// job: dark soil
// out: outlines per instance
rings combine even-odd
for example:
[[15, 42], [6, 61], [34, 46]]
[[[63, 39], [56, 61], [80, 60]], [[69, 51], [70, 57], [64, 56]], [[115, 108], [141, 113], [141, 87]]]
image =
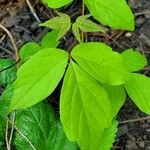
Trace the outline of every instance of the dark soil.
[[[120, 52], [126, 49], [131, 47], [144, 54], [148, 58], [149, 64], [150, 62], [150, 15], [150, 0], [129, 0], [129, 3], [132, 8], [135, 15], [136, 21], [136, 29], [134, 33], [126, 32], [115, 30], [109, 30], [107, 36], [99, 33], [93, 34], [88, 34], [88, 41], [102, 41], [110, 45], [115, 49]], [[24, 0], [0, 0], [0, 24], [3, 24], [11, 33], [15, 39], [19, 50], [25, 42], [34, 41], [39, 42], [41, 39], [49, 30], [45, 28], [38, 26], [39, 22], [35, 18]], [[118, 135], [116, 141], [114, 145], [114, 149], [123, 150], [150, 150], [150, 119], [147, 118], [143, 119], [146, 115], [139, 111], [135, 105], [131, 100], [127, 99], [126, 103], [120, 112], [118, 117], [119, 123], [120, 121]], [[0, 29], [0, 58], [14, 57], [14, 50], [10, 40], [7, 35], [4, 31]], [[32, 5], [35, 9], [38, 16], [42, 22], [55, 15], [54, 11], [47, 8], [37, 0], [31, 1]], [[59, 11], [65, 12], [71, 16], [73, 21], [74, 19], [81, 14], [81, 10], [80, 3], [76, 0], [71, 7], [67, 7]], [[69, 51], [77, 44], [77, 42], [70, 31], [65, 37], [60, 44], [59, 47], [63, 48]], [[52, 95], [50, 98], [50, 101], [54, 107], [58, 110], [59, 88]], [[141, 71], [144, 74], [150, 76], [150, 68], [146, 67], [145, 69]], [[133, 120], [137, 118], [139, 120]], [[123, 122], [127, 120], [129, 122]]]

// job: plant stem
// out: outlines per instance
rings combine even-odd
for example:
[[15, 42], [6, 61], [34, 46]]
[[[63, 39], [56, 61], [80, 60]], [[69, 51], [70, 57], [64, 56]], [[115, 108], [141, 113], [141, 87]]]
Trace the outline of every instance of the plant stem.
[[11, 120], [10, 121], [8, 117], [8, 120], [14, 127], [19, 134], [27, 141], [33, 150], [37, 150], [36, 149], [34, 146], [26, 136], [19, 130]]
[[150, 120], [150, 116], [145, 117], [141, 118], [140, 118], [128, 120], [118, 122], [120, 123], [118, 124], [124, 124], [128, 123], [137, 122], [141, 121]]
[[0, 23], [0, 28], [1, 28], [6, 32], [10, 39], [14, 48], [15, 52], [16, 63], [19, 59], [19, 56], [17, 47], [14, 39], [12, 35], [8, 29], [6, 28], [1, 24]]
[[31, 12], [35, 18], [40, 24], [41, 22], [35, 11], [35, 10], [31, 4], [30, 0], [26, 0], [26, 2]]
[[[14, 111], [13, 121], [11, 130], [9, 139], [8, 141], [8, 136], [9, 122], [8, 120], [9, 116], [8, 117], [6, 122], [5, 137], [6, 142], [7, 150], [11, 150], [11, 143], [14, 131], [15, 123], [16, 114]], [[11, 41], [14, 48], [15, 56], [15, 58], [16, 62], [19, 62], [19, 56], [18, 49], [16, 45], [16, 43], [12, 35], [8, 29], [6, 28], [1, 24], [0, 23], [0, 28], [4, 30], [7, 34]], [[16, 64], [17, 68], [19, 68], [19, 64], [17, 63]]]
[[11, 143], [13, 136], [15, 126], [16, 112], [15, 113], [14, 111], [13, 116], [12, 126], [9, 139], [9, 149], [11, 150]]
[[5, 134], [5, 138], [7, 149], [8, 150], [9, 150], [9, 146], [8, 133], [8, 129], [9, 123], [8, 118], [6, 122]]
[[[82, 0], [82, 15], [84, 15], [85, 11], [85, 9], [84, 0]], [[81, 35], [81, 41], [84, 42], [84, 32], [82, 30]]]

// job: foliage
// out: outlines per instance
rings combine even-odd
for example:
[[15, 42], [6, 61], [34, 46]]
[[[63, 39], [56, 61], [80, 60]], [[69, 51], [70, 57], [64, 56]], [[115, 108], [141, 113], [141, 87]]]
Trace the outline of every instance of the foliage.
[[[133, 31], [134, 29], [134, 17], [129, 7], [126, 2], [126, 0], [119, 0], [111, 2], [113, 1], [111, 0], [90, 0], [83, 0], [83, 2], [88, 8], [90, 12], [90, 14], [102, 24], [105, 25], [107, 25], [116, 29], [123, 29]], [[72, 0], [57, 0], [53, 1], [49, 0], [43, 0], [43, 2], [47, 4], [49, 7], [54, 8], [62, 7], [65, 4], [69, 4], [67, 3], [74, 1]]]
[[[21, 150], [35, 149], [40, 150], [44, 149], [47, 150], [51, 149], [56, 150], [79, 150], [108, 150], [112, 147], [117, 131], [117, 124], [116, 117], [120, 109], [124, 104], [127, 93], [139, 108], [143, 112], [150, 114], [149, 91], [150, 79], [144, 75], [140, 75], [137, 71], [143, 69], [147, 64], [146, 58], [138, 52], [132, 49], [129, 49], [120, 54], [104, 43], [96, 42], [90, 42], [84, 43], [80, 34], [84, 32], [106, 32], [105, 28], [89, 18], [92, 16], [103, 25], [107, 25], [116, 29], [124, 29], [132, 31], [134, 28], [134, 20], [132, 12], [124, 0], [113, 1], [83, 0], [83, 4], [85, 4], [89, 10], [91, 14], [79, 16], [74, 23], [71, 23], [71, 19], [68, 14], [57, 12], [58, 16], [54, 17], [39, 25], [54, 29], [42, 38], [40, 43], [30, 42], [25, 44], [19, 52], [21, 61], [21, 65], [17, 71], [13, 60], [5, 59], [0, 59], [0, 67], [1, 71], [0, 80], [0, 84], [7, 88], [1, 97], [0, 104], [0, 148], [4, 147], [5, 143], [4, 141], [5, 123], [7, 119], [7, 114], [16, 111], [15, 133], [13, 136], [13, 145], [16, 149]], [[60, 40], [71, 28], [75, 36], [80, 43], [74, 47], [69, 54], [65, 50], [58, 48]], [[60, 97], [60, 117], [56, 117], [55, 112], [52, 107], [47, 101], [47, 97], [56, 89], [61, 80], [63, 82]], [[58, 8], [70, 4], [73, 0], [43, 0], [43, 2], [52, 8]], [[17, 80], [16, 77], [16, 70], [17, 72]]]
[[51, 127], [50, 133], [47, 140], [43, 143], [39, 145], [37, 149], [42, 150], [43, 150], [43, 147], [46, 150], [61, 150], [59, 149], [64, 150], [78, 150], [78, 145], [76, 143], [72, 142], [69, 140], [67, 138], [64, 131], [63, 132], [63, 127], [59, 120], [55, 120], [57, 121], [53, 121], [53, 123]]
[[135, 73], [133, 73], [131, 77], [131, 80], [129, 81], [125, 84], [125, 88], [128, 94], [138, 107], [140, 110], [148, 114], [150, 114], [150, 105], [149, 101], [150, 99], [149, 94], [150, 94], [149, 90], [150, 84], [150, 78], [146, 77], [146, 76]]
[[132, 31], [134, 30], [134, 17], [129, 7], [126, 3], [126, 0], [119, 0], [111, 2], [113, 1], [111, 0], [92, 0], [94, 1], [88, 0], [84, 0], [85, 5], [87, 6], [92, 16], [94, 17], [100, 22], [104, 25], [107, 25], [114, 28], [119, 29], [124, 29]]
[[71, 21], [69, 16], [68, 15], [63, 13], [57, 12], [58, 15], [60, 15], [49, 20], [44, 23], [40, 24], [42, 26], [48, 27], [52, 29], [58, 30], [59, 32], [57, 39], [59, 40], [61, 38], [68, 32], [71, 26], [71, 22], [69, 21]]
[[126, 67], [130, 72], [134, 72], [142, 69], [147, 65], [147, 61], [145, 57], [138, 52], [133, 50], [134, 49], [127, 49], [129, 50], [125, 50], [121, 55], [121, 56], [123, 60], [124, 64]]
[[[20, 107], [25, 109], [26, 108], [35, 104], [41, 101], [41, 99], [45, 99], [48, 95], [52, 93], [61, 79], [65, 71], [65, 68], [67, 64], [68, 59], [67, 56], [68, 56], [66, 52], [55, 48], [50, 48], [48, 49], [44, 49], [40, 51], [29, 59], [29, 60], [20, 67], [17, 73], [17, 79], [14, 84], [14, 93], [11, 104], [9, 110], [10, 111], [12, 111], [20, 108]], [[30, 103], [29, 101], [30, 98]]]
[[4, 141], [5, 137], [5, 133], [6, 123], [8, 110], [11, 100], [13, 93], [13, 89], [12, 84], [8, 85], [7, 87], [0, 98], [0, 144], [1, 142], [0, 147], [1, 148], [2, 148], [1, 146], [3, 146], [5, 142]]
[[63, 6], [73, 1], [74, 0], [52, 0], [54, 1], [48, 0], [42, 0], [43, 2], [47, 4], [50, 8], [58, 8]]
[[112, 51], [112, 49], [110, 47], [103, 43], [93, 42], [89, 42], [91, 43], [84, 43], [79, 45], [74, 48], [72, 52], [72, 56], [77, 63], [78, 63], [81, 68], [87, 72], [96, 79], [101, 82], [104, 83], [112, 85], [119, 85], [125, 83], [127, 79], [128, 81], [129, 75], [129, 74], [126, 68], [124, 67], [123, 62], [119, 53]]
[[14, 66], [15, 62], [11, 59], [0, 59], [0, 85], [5, 85], [10, 83], [14, 81], [16, 76], [16, 67]]
[[50, 32], [45, 35], [42, 40], [40, 44], [42, 48], [56, 48], [58, 46], [59, 42], [59, 40], [57, 40], [57, 39], [59, 32], [56, 30], [54, 30]]
[[[44, 102], [42, 102], [38, 104], [25, 110], [18, 111], [16, 115], [16, 126], [19, 131], [19, 133], [17, 132], [16, 131], [15, 139], [14, 143], [15, 143], [17, 149], [23, 150], [24, 149], [29, 150], [31, 149], [31, 145], [26, 141], [20, 133], [20, 132], [31, 141], [32, 141], [32, 145], [36, 148], [37, 148], [39, 144], [47, 140], [50, 132], [50, 128], [52, 123], [53, 123], [54, 117], [53, 112], [49, 106]], [[23, 116], [25, 117], [22, 117]]]
[[81, 43], [80, 32], [80, 31], [87, 32], [105, 32], [103, 28], [99, 25], [95, 23], [89, 19], [87, 19], [91, 16], [89, 15], [83, 15], [81, 16], [80, 16], [77, 18], [75, 23], [73, 23], [72, 28], [72, 30], [75, 36], [80, 43]]

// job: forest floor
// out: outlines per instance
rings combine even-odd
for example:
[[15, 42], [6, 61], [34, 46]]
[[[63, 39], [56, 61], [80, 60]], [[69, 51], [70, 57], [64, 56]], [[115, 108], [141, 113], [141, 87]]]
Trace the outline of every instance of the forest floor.
[[[120, 52], [124, 50], [129, 48], [133, 48], [138, 51], [142, 52], [147, 58], [150, 65], [150, 0], [129, 0], [129, 4], [134, 12], [136, 24], [136, 29], [133, 33], [115, 30], [109, 30], [106, 36], [100, 33], [87, 33], [87, 41], [102, 41], [110, 45], [115, 49]], [[39, 27], [39, 23], [30, 10], [25, 0], [0, 0], [0, 24], [2, 24], [10, 31], [14, 38], [19, 50], [23, 45], [23, 44], [29, 41], [34, 41], [39, 42], [45, 34], [49, 31], [47, 28]], [[147, 116], [138, 110], [138, 109], [128, 97], [126, 103], [120, 112], [118, 116], [119, 124], [119, 129], [116, 141], [114, 145], [114, 149], [123, 150], [150, 150], [150, 116]], [[14, 52], [13, 47], [10, 40], [7, 35], [4, 31], [0, 29], [0, 58], [10, 58], [14, 57]], [[54, 10], [47, 9], [39, 0], [31, 1], [34, 9], [41, 22], [43, 22], [55, 15]], [[59, 10], [68, 14], [71, 16], [72, 20], [76, 20], [74, 19], [81, 14], [81, 5], [79, 1], [80, 0], [76, 0], [71, 7], [66, 7]], [[72, 49], [77, 43], [77, 42], [70, 31], [61, 42], [59, 46], [64, 49]], [[58, 109], [59, 88], [51, 95], [55, 101], [51, 102], [56, 108], [57, 111]], [[140, 72], [150, 77], [150, 67], [146, 67], [146, 68]]]

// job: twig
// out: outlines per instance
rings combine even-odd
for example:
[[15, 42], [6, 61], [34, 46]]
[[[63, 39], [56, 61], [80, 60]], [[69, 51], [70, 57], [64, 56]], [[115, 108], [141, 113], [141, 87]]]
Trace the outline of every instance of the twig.
[[26, 136], [20, 131], [19, 130], [16, 126], [15, 124], [13, 124], [14, 123], [10, 120], [9, 121], [9, 117], [8, 120], [10, 123], [14, 125], [14, 127], [19, 134], [28, 142], [33, 150], [37, 150], [36, 149], [34, 146]]
[[14, 54], [12, 52], [1, 46], [0, 45], [0, 49], [4, 51], [8, 54], [13, 56]]
[[14, 131], [15, 123], [16, 116], [16, 112], [14, 112], [14, 114], [13, 118], [11, 131], [9, 141], [9, 150], [11, 150], [11, 143]]
[[122, 121], [119, 122], [119, 124], [123, 124], [136, 122], [148, 120], [150, 120], [150, 116], [149, 116], [147, 117], [146, 117], [134, 119]]
[[150, 11], [148, 10], [144, 10], [146, 11], [138, 12], [134, 14], [136, 17], [140, 15], [149, 15], [150, 13]]
[[15, 56], [17, 62], [19, 60], [19, 56], [17, 47], [14, 39], [13, 38], [13, 37], [8, 29], [7, 29], [1, 24], [0, 23], [0, 28], [2, 28], [8, 35], [11, 40], [13, 46], [15, 51]]
[[[6, 124], [5, 137], [7, 148], [7, 150], [11, 150], [11, 143], [14, 131], [15, 121], [16, 115], [14, 112], [13, 123], [11, 130], [10, 137], [9, 138], [9, 142], [8, 139], [8, 129], [9, 123], [7, 118]], [[15, 51], [15, 57], [17, 63], [19, 60], [19, 56], [17, 47], [14, 39], [9, 30], [4, 27], [4, 26], [0, 24], [0, 28], [2, 28], [8, 35], [11, 40], [13, 46]], [[19, 67], [18, 63], [17, 66], [18, 67]]]
[[1, 39], [0, 38], [0, 43], [3, 43], [1, 42], [5, 39], [6, 35], [3, 35]]
[[120, 49], [124, 50], [124, 49], [117, 41], [107, 34], [103, 34], [105, 38], [106, 36], [107, 38], [112, 40]]
[[5, 138], [7, 150], [9, 150], [9, 146], [8, 135], [8, 130], [9, 122], [7, 118], [6, 125], [5, 132], [6, 130], [5, 134]]
[[[82, 14], [83, 16], [85, 11], [84, 0], [82, 0]], [[82, 30], [81, 35], [81, 41], [84, 42], [84, 32]]]
[[111, 149], [115, 150], [116, 149], [123, 150], [123, 147], [119, 146], [113, 146], [113, 148]]
[[26, 0], [26, 2], [28, 6], [29, 7], [31, 12], [35, 18], [40, 24], [41, 22], [35, 11], [35, 10], [31, 4], [32, 3], [28, 0]]

